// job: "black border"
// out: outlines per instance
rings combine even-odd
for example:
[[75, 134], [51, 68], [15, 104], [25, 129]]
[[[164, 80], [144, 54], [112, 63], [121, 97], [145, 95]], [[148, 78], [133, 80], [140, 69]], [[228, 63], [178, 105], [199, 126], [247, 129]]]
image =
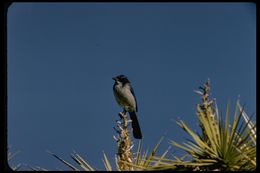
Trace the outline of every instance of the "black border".
[[1, 153], [0, 154], [2, 158], [0, 160], [0, 172], [13, 171], [9, 166], [8, 164], [7, 153], [7, 16], [8, 8], [11, 4], [11, 2], [4, 2], [2, 12], [4, 13], [3, 16], [3, 21], [4, 25], [0, 28], [3, 28], [2, 37], [3, 48], [1, 52], [3, 53], [3, 55], [1, 59], [1, 78], [3, 81], [3, 88], [2, 92], [3, 96], [1, 100], [1, 114], [0, 118], [1, 126], [3, 129], [2, 131], [1, 129], [1, 139], [2, 137], [0, 144]]

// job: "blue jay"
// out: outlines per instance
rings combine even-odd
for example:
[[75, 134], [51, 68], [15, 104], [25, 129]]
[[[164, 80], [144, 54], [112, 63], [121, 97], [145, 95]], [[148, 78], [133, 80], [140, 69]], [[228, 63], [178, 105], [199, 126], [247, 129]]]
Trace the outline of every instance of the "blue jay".
[[134, 91], [127, 77], [123, 75], [120, 75], [112, 78], [115, 82], [113, 86], [113, 92], [116, 100], [119, 105], [123, 108], [125, 113], [128, 112], [132, 121], [133, 134], [134, 138], [138, 139], [142, 139], [142, 135], [141, 131], [136, 114], [137, 110], [138, 111], [136, 98], [134, 92]]

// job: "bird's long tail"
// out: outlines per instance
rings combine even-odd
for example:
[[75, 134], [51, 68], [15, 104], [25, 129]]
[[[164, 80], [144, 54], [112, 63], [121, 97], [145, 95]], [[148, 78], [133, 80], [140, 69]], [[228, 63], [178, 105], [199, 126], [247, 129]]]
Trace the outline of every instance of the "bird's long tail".
[[130, 117], [132, 121], [133, 134], [134, 138], [138, 139], [142, 139], [142, 135], [138, 120], [135, 112], [129, 112], [130, 116]]

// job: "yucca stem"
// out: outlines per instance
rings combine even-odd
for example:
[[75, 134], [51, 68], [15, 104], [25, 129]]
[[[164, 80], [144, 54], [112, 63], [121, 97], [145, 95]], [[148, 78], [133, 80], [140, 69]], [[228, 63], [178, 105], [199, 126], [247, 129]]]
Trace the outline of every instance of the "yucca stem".
[[[196, 93], [201, 93], [200, 96], [201, 94], [202, 103], [197, 105], [197, 114], [200, 115], [200, 111], [198, 110], [201, 110], [204, 116], [208, 116], [204, 118], [211, 119], [211, 121], [217, 124], [217, 123], [215, 115], [215, 110], [213, 106], [213, 100], [212, 100], [209, 98], [210, 94], [210, 81], [208, 78], [208, 81], [203, 85], [198, 88], [202, 90], [202, 92], [198, 92]], [[208, 141], [208, 137], [203, 126], [204, 125], [200, 123], [200, 126], [202, 130], [202, 136], [203, 140]]]
[[128, 171], [133, 170], [132, 166], [130, 166], [133, 162], [132, 154], [131, 149], [132, 149], [131, 144], [132, 144], [130, 136], [128, 129], [128, 125], [130, 121], [128, 120], [126, 112], [121, 113], [120, 111], [119, 115], [121, 119], [117, 122], [117, 126], [119, 130], [116, 131], [120, 134], [117, 140], [118, 147], [117, 160], [117, 162], [118, 166], [121, 171]]

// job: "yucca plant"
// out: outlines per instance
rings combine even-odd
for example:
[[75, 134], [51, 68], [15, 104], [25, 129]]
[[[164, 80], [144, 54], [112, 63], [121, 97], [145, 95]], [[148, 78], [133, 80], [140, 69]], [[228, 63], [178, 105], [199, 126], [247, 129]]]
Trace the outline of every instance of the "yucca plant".
[[[134, 157], [133, 158], [133, 162], [129, 162], [121, 160], [121, 162], [123, 162], [125, 168], [127, 164], [127, 166], [132, 168], [131, 170], [135, 171], [150, 170], [160, 170], [160, 168], [161, 160], [165, 159], [166, 154], [168, 153], [169, 149], [164, 152], [161, 156], [156, 156], [157, 152], [163, 139], [162, 137], [159, 142], [157, 144], [149, 154], [148, 150], [144, 151], [142, 151], [141, 147], [142, 143], [140, 140], [138, 147], [137, 152], [132, 154], [136, 156]], [[76, 165], [69, 162], [63, 159], [59, 156], [50, 151], [47, 152], [50, 154], [61, 162], [66, 166], [67, 166], [69, 170], [74, 171], [99, 171], [103, 169], [96, 169], [91, 166], [86, 159], [82, 159], [84, 158], [74, 151], [74, 152], [75, 153], [71, 154], [71, 158], [76, 162]], [[104, 155], [103, 161], [105, 169], [102, 170], [109, 171], [113, 171], [113, 169], [111, 165], [111, 161], [108, 158], [104, 152], [103, 157]], [[34, 167], [30, 166], [31, 169], [35, 171], [47, 171], [47, 169], [39, 167]], [[127, 170], [122, 170], [119, 166], [117, 158], [117, 156], [115, 160], [116, 166], [116, 171], [125, 171]]]
[[159, 155], [157, 154], [160, 147], [162, 140], [163, 142], [164, 137], [163, 136], [149, 154], [148, 150], [142, 151], [142, 141], [139, 141], [139, 143], [136, 155], [134, 158], [135, 161], [131, 164], [128, 165], [131, 165], [133, 168], [133, 170], [142, 171], [149, 171], [161, 170], [161, 161], [165, 159], [168, 155], [171, 146], [161, 155]]
[[197, 104], [197, 113], [202, 133], [198, 134], [191, 129], [182, 121], [177, 121], [178, 125], [192, 137], [193, 141], [188, 141], [182, 145], [172, 141], [171, 144], [185, 151], [192, 156], [192, 160], [179, 165], [188, 166], [193, 170], [202, 170], [237, 171], [250, 171], [256, 169], [256, 143], [255, 141], [256, 137], [255, 133], [256, 127], [248, 118], [246, 123], [240, 118], [245, 114], [243, 109], [240, 105], [238, 100], [233, 120], [234, 121], [230, 122], [230, 107], [228, 104], [227, 108], [225, 120], [220, 116], [215, 102], [215, 106], [213, 105], [214, 101], [209, 99], [209, 80], [204, 86], [199, 88], [204, 92], [196, 91], [202, 96], [202, 104]]
[[[156, 156], [160, 145], [163, 139], [163, 136], [159, 141], [149, 155], [148, 150], [142, 152], [142, 140], [139, 141], [138, 147], [136, 152], [133, 152], [133, 146], [132, 142], [128, 128], [129, 122], [130, 122], [125, 114], [119, 113], [121, 119], [117, 121], [117, 127], [115, 129], [119, 136], [113, 138], [117, 141], [118, 151], [115, 158], [116, 168], [117, 171], [130, 171], [140, 170], [138, 171], [145, 170], [158, 170], [160, 167], [160, 163], [162, 159], [164, 159], [169, 149], [165, 151], [162, 156]], [[96, 169], [91, 166], [84, 158], [74, 151], [74, 154], [71, 154], [71, 158], [78, 164], [74, 165], [63, 159], [57, 155], [49, 151], [47, 152], [60, 161], [70, 169], [68, 170], [77, 171], [93, 171], [101, 169]], [[106, 171], [112, 171], [111, 160], [110, 162], [105, 153], [102, 155], [104, 156], [103, 160], [104, 166]], [[46, 169], [38, 167], [29, 167], [33, 170], [41, 171]]]
[[[10, 151], [10, 147], [8, 147], [7, 150], [8, 150], [7, 155], [9, 164], [15, 157], [16, 157], [19, 152], [20, 154], [20, 151], [17, 151], [13, 153]], [[20, 163], [16, 165], [10, 165], [11, 169], [15, 171], [19, 170], [22, 166], [22, 164]]]

